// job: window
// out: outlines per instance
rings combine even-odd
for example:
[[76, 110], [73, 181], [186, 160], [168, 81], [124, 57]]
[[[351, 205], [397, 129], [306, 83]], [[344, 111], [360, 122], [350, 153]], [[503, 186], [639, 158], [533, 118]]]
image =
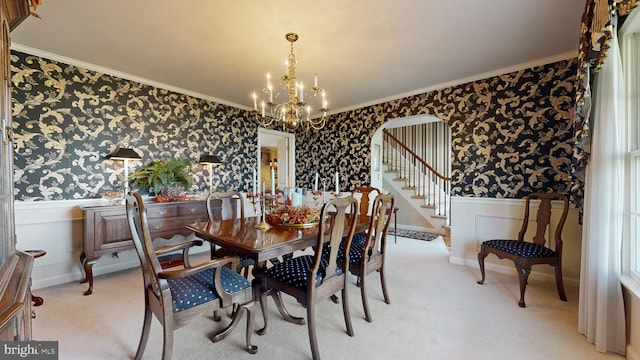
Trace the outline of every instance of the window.
[[625, 249], [629, 249], [627, 261], [628, 265], [622, 271], [628, 275], [638, 284], [640, 284], [640, 68], [640, 15], [637, 8], [630, 15], [622, 28], [620, 35], [625, 81], [625, 91], [626, 95], [625, 106], [627, 120], [625, 132], [628, 136], [627, 142], [628, 146], [628, 154], [625, 171], [628, 196], [628, 203], [626, 209]]

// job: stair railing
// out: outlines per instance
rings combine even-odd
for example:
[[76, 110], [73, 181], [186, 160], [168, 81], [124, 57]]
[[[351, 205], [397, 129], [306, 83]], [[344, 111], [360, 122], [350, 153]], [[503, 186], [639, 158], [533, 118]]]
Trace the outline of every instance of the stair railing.
[[[421, 157], [412, 149], [386, 129], [383, 132], [383, 164], [387, 164], [387, 171], [392, 171], [396, 173], [397, 178], [405, 181], [405, 189], [413, 189], [415, 192], [413, 198], [420, 198], [424, 199], [424, 204], [435, 208], [436, 215], [447, 218], [448, 225], [451, 206], [451, 178], [442, 174]], [[423, 143], [415, 138], [405, 142], [414, 143]]]

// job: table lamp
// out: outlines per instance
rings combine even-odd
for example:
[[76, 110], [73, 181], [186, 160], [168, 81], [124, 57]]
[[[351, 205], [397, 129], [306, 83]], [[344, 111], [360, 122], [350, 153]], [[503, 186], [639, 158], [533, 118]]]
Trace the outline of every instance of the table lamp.
[[209, 175], [209, 194], [213, 193], [212, 182], [212, 168], [213, 164], [221, 164], [222, 162], [217, 156], [209, 154], [205, 154], [201, 155], [198, 161], [199, 164], [207, 165], [207, 167]]
[[141, 158], [139, 154], [131, 148], [123, 147], [118, 147], [114, 152], [106, 156], [107, 159], [116, 160], [124, 160], [124, 195], [128, 194], [129, 190], [128, 177], [128, 160], [140, 160]]

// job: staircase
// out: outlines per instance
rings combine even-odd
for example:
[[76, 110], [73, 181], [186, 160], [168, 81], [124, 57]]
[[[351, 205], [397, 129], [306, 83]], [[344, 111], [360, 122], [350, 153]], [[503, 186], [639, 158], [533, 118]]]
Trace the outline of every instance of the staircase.
[[443, 235], [446, 239], [450, 233], [450, 192], [451, 188], [450, 177], [450, 129], [445, 123], [430, 123], [386, 130], [383, 131], [383, 154], [382, 158], [384, 168], [383, 179], [392, 188], [392, 192], [405, 199], [413, 211], [424, 219], [423, 227], [425, 231]]

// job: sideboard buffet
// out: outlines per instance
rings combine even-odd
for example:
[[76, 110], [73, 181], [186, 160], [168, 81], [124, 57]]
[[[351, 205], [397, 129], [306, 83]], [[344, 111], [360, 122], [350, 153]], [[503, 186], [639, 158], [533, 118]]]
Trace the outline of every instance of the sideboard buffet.
[[[134, 248], [128, 224], [124, 205], [114, 205], [110, 206], [91, 206], [83, 209], [84, 219], [84, 226], [83, 249], [80, 258], [85, 274], [84, 282], [89, 282], [89, 287], [83, 295], [90, 295], [93, 290], [93, 266], [102, 255], [116, 253]], [[168, 202], [145, 202], [150, 232], [153, 239], [162, 238], [169, 239], [178, 234], [186, 236], [193, 233], [186, 229], [186, 225], [193, 223], [207, 220], [206, 200], [198, 201]], [[213, 205], [215, 210], [222, 205], [215, 202]], [[166, 261], [172, 261], [171, 257]]]

